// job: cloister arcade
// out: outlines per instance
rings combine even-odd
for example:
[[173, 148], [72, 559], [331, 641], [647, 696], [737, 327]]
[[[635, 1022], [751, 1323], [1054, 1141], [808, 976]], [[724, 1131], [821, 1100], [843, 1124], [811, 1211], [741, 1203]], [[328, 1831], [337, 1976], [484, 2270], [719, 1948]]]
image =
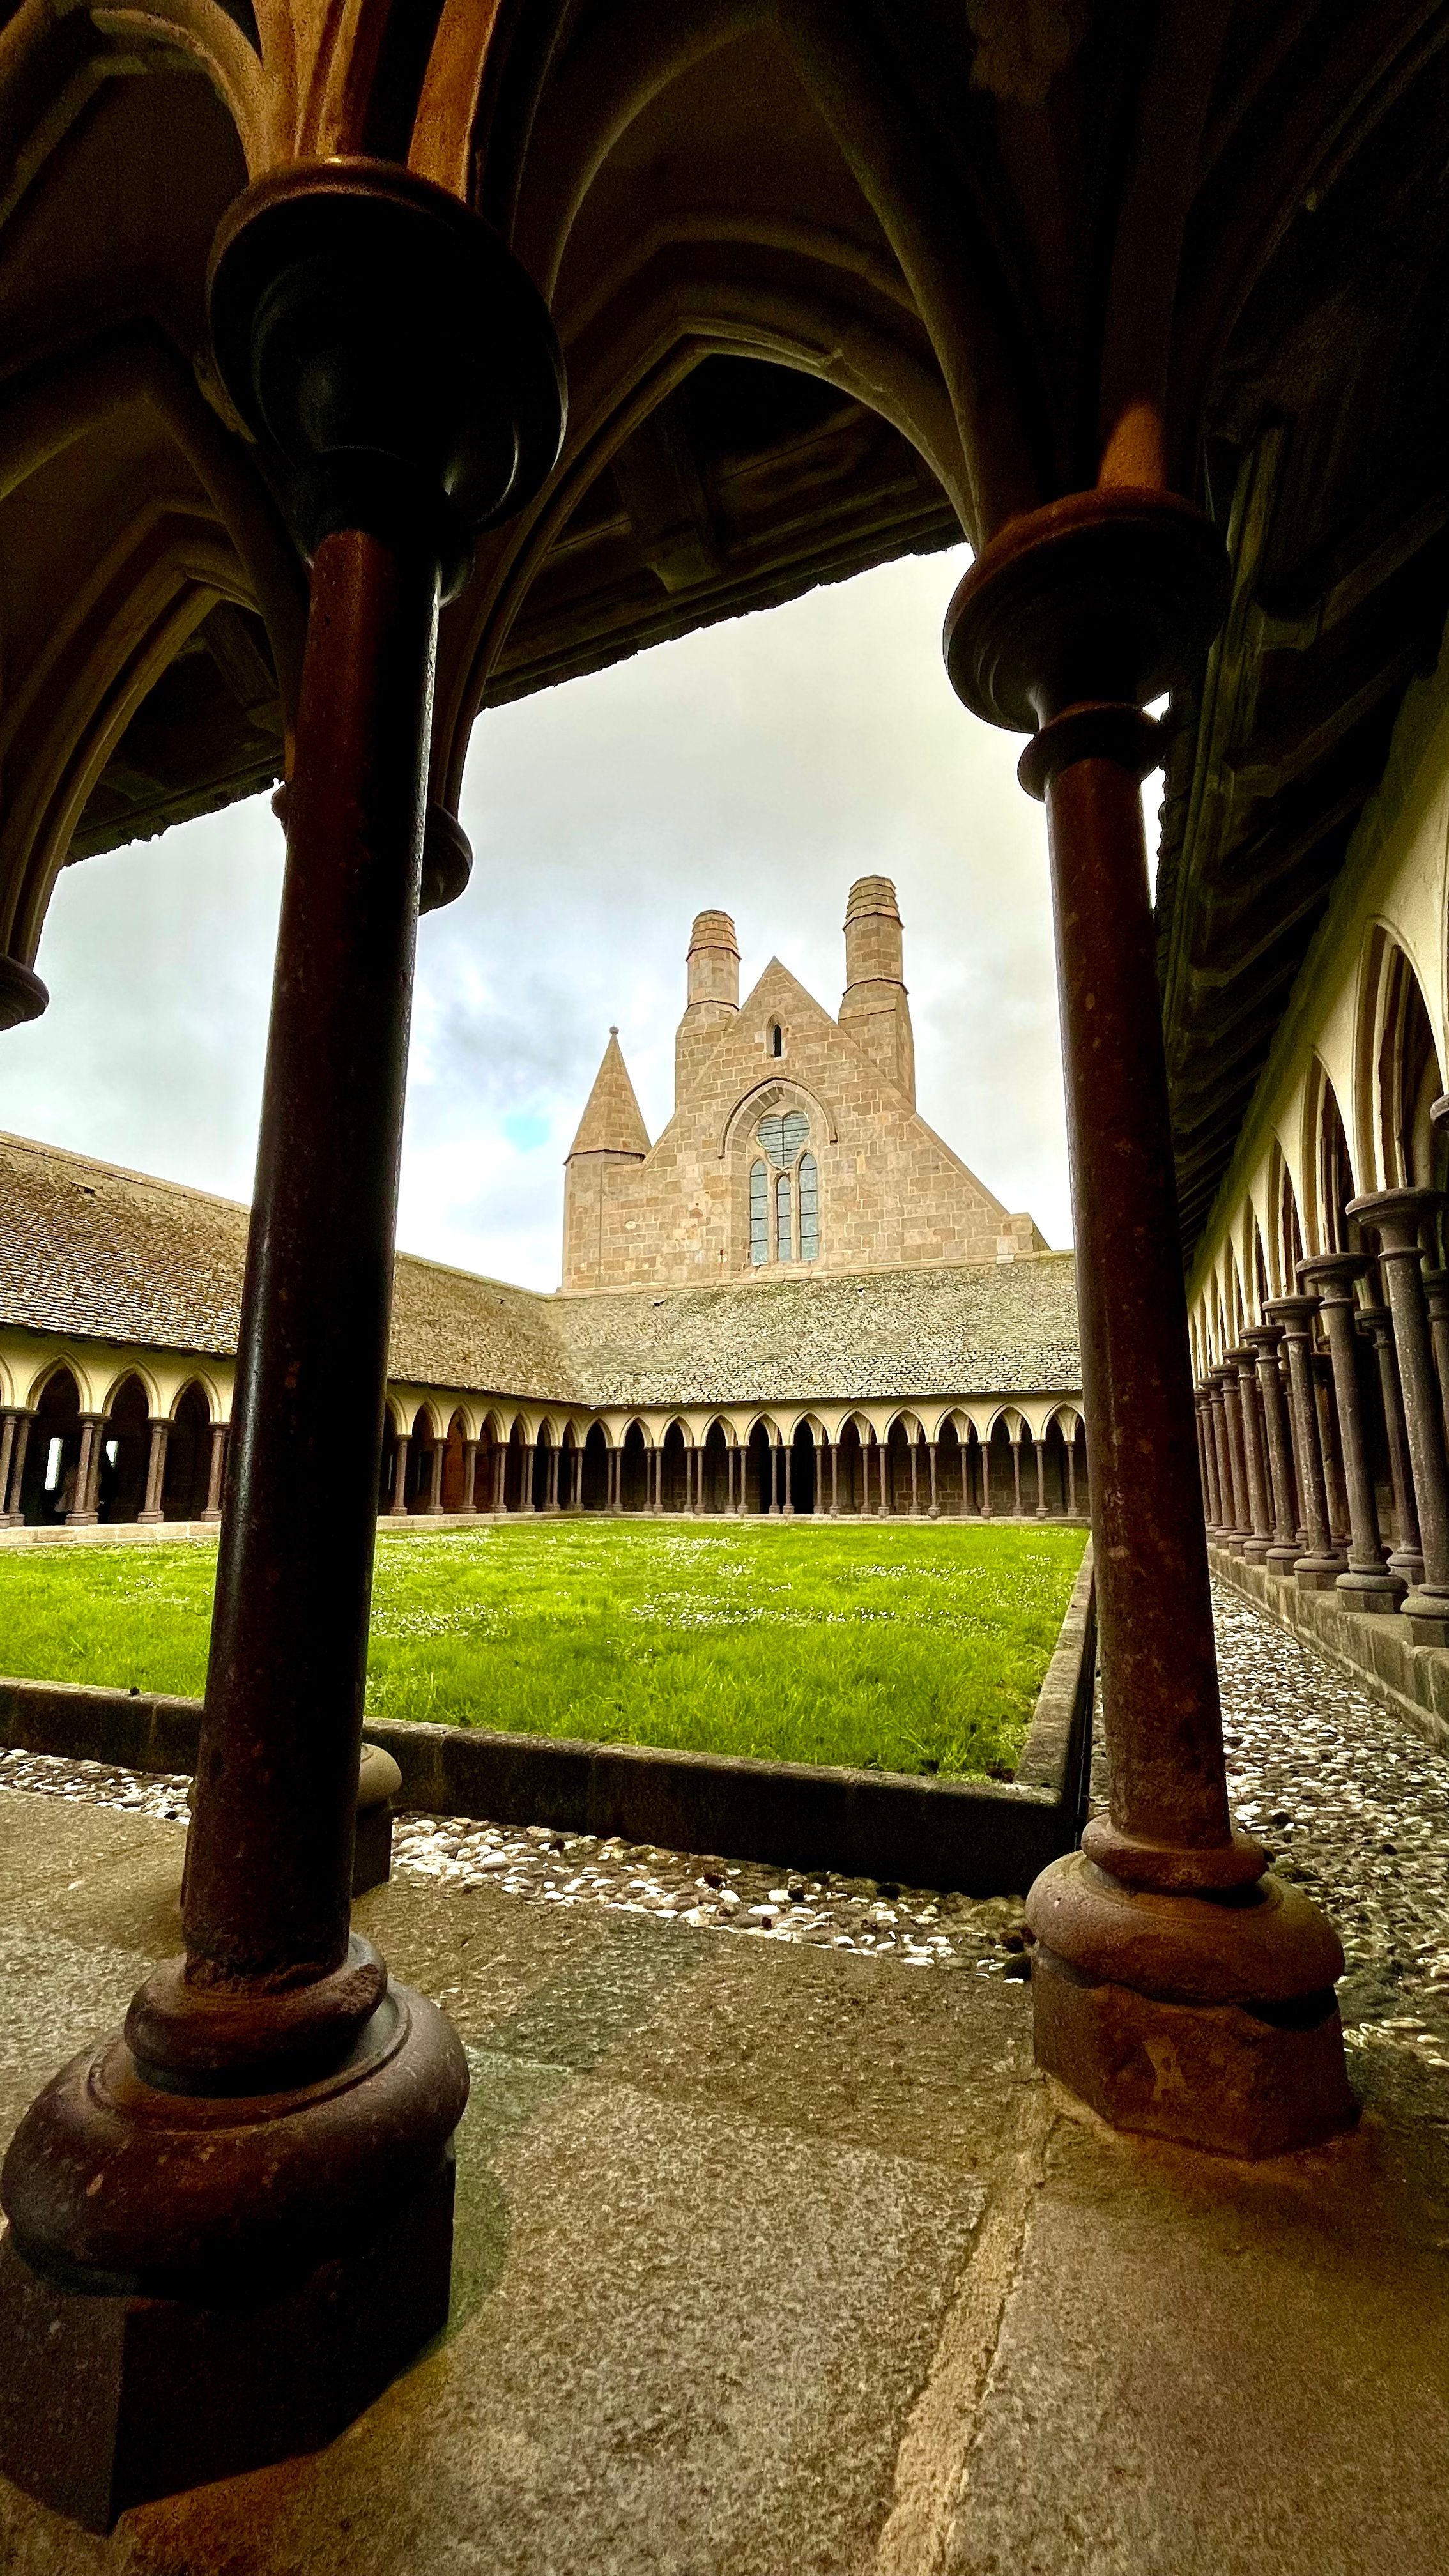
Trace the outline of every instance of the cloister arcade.
[[1312, 1588], [1336, 1588], [1355, 1609], [1407, 1616], [1418, 1643], [1449, 1643], [1449, 1292], [1445, 1224], [1449, 1163], [1449, 865], [1427, 786], [1442, 770], [1449, 684], [1441, 673], [1425, 690], [1418, 759], [1393, 768], [1364, 820], [1317, 948], [1300, 978], [1201, 1245], [1190, 1285], [1202, 1480], [1209, 1529], [1222, 1547]]
[[[400, 1386], [388, 1392], [377, 1504], [381, 1521], [575, 1513], [651, 1516], [726, 1514], [772, 1517], [1087, 1518], [1089, 1485], [1080, 1401], [1052, 1394], [936, 1403], [585, 1410], [484, 1399], [467, 1392]], [[229, 1363], [202, 1371], [182, 1354], [133, 1355], [82, 1342], [47, 1348], [34, 1336], [0, 1335], [0, 1527], [137, 1523], [207, 1524], [219, 1521], [233, 1387]]]

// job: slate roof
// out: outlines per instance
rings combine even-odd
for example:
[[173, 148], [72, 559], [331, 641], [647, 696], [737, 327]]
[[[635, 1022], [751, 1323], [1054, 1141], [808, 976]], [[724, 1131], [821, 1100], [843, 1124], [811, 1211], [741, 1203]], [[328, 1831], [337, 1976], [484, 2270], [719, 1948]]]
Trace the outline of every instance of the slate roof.
[[[582, 1406], [659, 1406], [1071, 1391], [1080, 1385], [1073, 1256], [1059, 1252], [1013, 1262], [871, 1272], [839, 1277], [780, 1276], [708, 1288], [544, 1295], [401, 1253], [396, 1264], [390, 1374], [400, 1382]], [[248, 1210], [243, 1205], [16, 1137], [0, 1136], [0, 1323], [112, 1342], [225, 1356], [235, 1351]]]

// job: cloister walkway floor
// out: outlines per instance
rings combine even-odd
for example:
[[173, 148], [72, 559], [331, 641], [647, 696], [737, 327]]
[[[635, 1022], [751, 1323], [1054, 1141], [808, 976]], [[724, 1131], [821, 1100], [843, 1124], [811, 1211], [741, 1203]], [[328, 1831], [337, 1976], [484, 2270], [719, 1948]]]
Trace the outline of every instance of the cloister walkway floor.
[[[330, 2452], [133, 2514], [100, 2542], [0, 2488], [0, 2565], [12, 2576], [578, 2576], [1302, 2576], [1438, 2576], [1449, 2487], [1449, 1941], [1444, 1904], [1449, 1768], [1295, 1641], [1234, 1599], [1219, 1606], [1239, 1800], [1343, 1921], [1352, 1958], [1345, 1996], [1365, 2114], [1356, 2132], [1320, 2153], [1254, 2169], [1115, 2139], [1069, 2110], [1031, 2070], [1028, 1989], [960, 1961], [950, 1969], [547, 1898], [404, 1869], [358, 1909], [397, 1971], [443, 2000], [470, 2048], [475, 2088], [461, 2139], [456, 2311], [446, 2340]], [[0, 2128], [6, 2129], [56, 2060], [121, 2011], [145, 1966], [175, 1947], [179, 1820], [11, 1789], [0, 1791]]]

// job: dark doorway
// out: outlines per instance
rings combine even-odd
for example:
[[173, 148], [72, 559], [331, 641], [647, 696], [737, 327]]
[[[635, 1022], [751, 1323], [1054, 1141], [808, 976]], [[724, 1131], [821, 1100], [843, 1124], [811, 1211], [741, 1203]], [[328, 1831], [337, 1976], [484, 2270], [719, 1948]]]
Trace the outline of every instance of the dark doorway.
[[620, 1470], [620, 1510], [643, 1513], [649, 1509], [649, 1478], [652, 1461], [640, 1425], [636, 1421], [628, 1426], [623, 1443]]
[[22, 1493], [23, 1519], [31, 1525], [60, 1521], [73, 1506], [81, 1443], [78, 1390], [69, 1369], [60, 1369], [46, 1384], [38, 1404], [26, 1453]]
[[609, 1448], [602, 1425], [595, 1423], [589, 1428], [582, 1455], [582, 1471], [581, 1506], [584, 1510], [603, 1510], [607, 1508], [609, 1479]]
[[757, 1422], [750, 1435], [747, 1457], [748, 1470], [747, 1497], [750, 1508], [759, 1513], [768, 1513], [774, 1498], [774, 1452], [766, 1425]]
[[791, 1475], [793, 1508], [796, 1514], [813, 1514], [816, 1509], [817, 1481], [817, 1463], [816, 1446], [811, 1426], [802, 1422], [797, 1428], [793, 1441]]
[[702, 1471], [703, 1489], [702, 1508], [711, 1513], [725, 1513], [730, 1507], [730, 1475], [728, 1439], [723, 1425], [717, 1422], [710, 1426], [703, 1447]]
[[193, 1383], [184, 1390], [172, 1417], [167, 1441], [162, 1496], [163, 1517], [168, 1521], [198, 1521], [206, 1507], [210, 1454], [210, 1406], [201, 1388]]

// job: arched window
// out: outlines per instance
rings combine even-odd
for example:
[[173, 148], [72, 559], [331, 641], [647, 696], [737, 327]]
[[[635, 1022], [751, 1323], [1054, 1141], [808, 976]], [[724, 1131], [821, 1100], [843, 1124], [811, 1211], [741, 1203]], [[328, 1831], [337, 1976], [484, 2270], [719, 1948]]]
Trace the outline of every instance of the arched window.
[[749, 1182], [750, 1264], [757, 1267], [772, 1262], [814, 1261], [820, 1257], [821, 1227], [819, 1166], [809, 1148], [810, 1122], [805, 1112], [795, 1110], [762, 1116], [758, 1124], [755, 1141], [766, 1159], [752, 1162]]
[[779, 1022], [773, 1022], [770, 1027], [769, 1036], [769, 1050], [772, 1057], [777, 1059], [783, 1057], [783, 1031]]
[[770, 1258], [768, 1177], [766, 1165], [759, 1160], [753, 1164], [750, 1175], [750, 1259], [753, 1266], [763, 1266]]
[[799, 1256], [802, 1262], [816, 1260], [819, 1252], [819, 1210], [818, 1169], [813, 1155], [804, 1153], [798, 1167], [799, 1228]]

